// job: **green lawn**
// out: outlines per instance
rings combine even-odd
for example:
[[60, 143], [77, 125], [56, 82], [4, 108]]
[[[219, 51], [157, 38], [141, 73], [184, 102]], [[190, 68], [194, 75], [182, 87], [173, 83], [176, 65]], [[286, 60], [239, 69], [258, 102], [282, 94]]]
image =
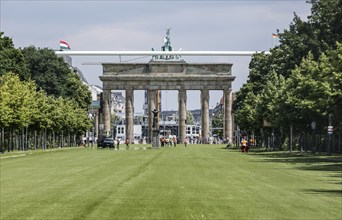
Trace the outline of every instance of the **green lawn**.
[[127, 150], [94, 149], [80, 148], [8, 153], [1, 155], [1, 211], [0, 219], [342, 219], [342, 156], [304, 156], [279, 152], [251, 152], [245, 155], [236, 150], [222, 149], [223, 145], [188, 145], [187, 149], [182, 144], [174, 148]]

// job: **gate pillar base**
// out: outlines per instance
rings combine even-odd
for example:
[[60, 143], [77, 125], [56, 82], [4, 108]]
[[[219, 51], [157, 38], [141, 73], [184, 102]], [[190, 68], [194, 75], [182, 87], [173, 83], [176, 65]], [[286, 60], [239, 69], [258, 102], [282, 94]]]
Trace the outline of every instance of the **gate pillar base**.
[[160, 147], [159, 136], [159, 130], [157, 130], [153, 129], [152, 136], [152, 148], [158, 148]]

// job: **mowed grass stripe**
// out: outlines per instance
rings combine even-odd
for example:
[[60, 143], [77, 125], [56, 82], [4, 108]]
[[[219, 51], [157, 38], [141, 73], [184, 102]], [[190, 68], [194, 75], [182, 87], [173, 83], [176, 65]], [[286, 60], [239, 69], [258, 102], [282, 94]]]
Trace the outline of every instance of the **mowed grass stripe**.
[[[144, 155], [137, 154], [133, 157], [128, 154], [132, 152], [101, 150], [90, 151], [91, 150], [78, 149], [73, 151], [58, 151], [60, 152], [33, 155], [30, 157], [23, 158], [23, 161], [17, 161], [13, 158], [10, 165], [2, 165], [6, 162], [1, 161], [1, 203], [2, 207], [7, 207], [1, 215], [5, 217], [4, 213], [12, 213], [12, 217], [23, 218], [37, 217], [38, 212], [38, 219], [48, 219], [54, 216], [58, 219], [63, 218], [71, 219], [80, 217], [91, 208], [104, 202], [107, 197], [114, 193], [118, 193], [118, 187], [124, 184], [143, 167], [143, 160], [148, 160], [154, 154]], [[129, 161], [139, 161], [138, 163]]]
[[[270, 158], [267, 154], [250, 153], [249, 155], [223, 149], [218, 145], [191, 145], [187, 148], [179, 144], [176, 148], [167, 148], [155, 150], [141, 150], [117, 151], [105, 149], [77, 149], [38, 153], [34, 152], [24, 157], [1, 159], [1, 219], [135, 219], [248, 219], [341, 219], [341, 170], [309, 170], [318, 163], [298, 164], [288, 163]], [[340, 163], [339, 157], [336, 163]]]

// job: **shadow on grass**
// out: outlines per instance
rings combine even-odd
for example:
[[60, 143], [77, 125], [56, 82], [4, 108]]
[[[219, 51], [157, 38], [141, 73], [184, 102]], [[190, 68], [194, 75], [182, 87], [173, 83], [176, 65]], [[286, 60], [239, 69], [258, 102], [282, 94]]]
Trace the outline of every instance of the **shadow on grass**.
[[307, 189], [303, 190], [305, 193], [312, 194], [326, 194], [332, 196], [336, 196], [341, 197], [342, 195], [342, 190], [330, 190], [318, 189], [320, 190], [314, 189]]
[[304, 170], [329, 171], [335, 171], [342, 172], [342, 155], [327, 156], [314, 154], [310, 153], [291, 152], [277, 151], [264, 151], [252, 149], [249, 154], [262, 157], [264, 162], [280, 162], [297, 165], [301, 164], [304, 165], [296, 168]]
[[[314, 171], [326, 172], [333, 179], [331, 180], [333, 184], [337, 184], [342, 187], [342, 155], [334, 155], [332, 156], [320, 155], [309, 153], [292, 152], [276, 151], [268, 151], [257, 149], [253, 149], [248, 153], [252, 156], [260, 157], [261, 160], [257, 160], [259, 162], [286, 163], [292, 165], [292, 168], [301, 170]], [[338, 190], [332, 189], [333, 190], [317, 189], [305, 189], [304, 192], [312, 194], [324, 194], [334, 196], [342, 196], [342, 188]]]

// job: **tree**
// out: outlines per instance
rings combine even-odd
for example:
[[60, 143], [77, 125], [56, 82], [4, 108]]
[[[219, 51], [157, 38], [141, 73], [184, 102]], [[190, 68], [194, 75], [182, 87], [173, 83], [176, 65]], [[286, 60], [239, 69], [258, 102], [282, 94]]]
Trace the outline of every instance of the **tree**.
[[[3, 97], [0, 100], [0, 118], [1, 136], [0, 151], [3, 151], [3, 145], [5, 137], [5, 132], [7, 132], [8, 146], [8, 150], [13, 149], [13, 143], [21, 143], [20, 149], [27, 149], [27, 141], [25, 144], [25, 129], [27, 131], [28, 126], [33, 123], [33, 116], [37, 113], [35, 108], [36, 102], [34, 95], [36, 89], [35, 84], [31, 81], [20, 81], [19, 76], [13, 73], [4, 73], [0, 78], [0, 97]], [[12, 142], [13, 138], [12, 138], [15, 133], [18, 141]], [[21, 131], [22, 137], [23, 138], [19, 138], [18, 135]]]
[[36, 113], [34, 107], [36, 101], [34, 97], [35, 89], [36, 89], [34, 83], [31, 81], [20, 81], [19, 76], [12, 73], [8, 73], [0, 76], [0, 97], [2, 97], [0, 104], [1, 108], [0, 113], [0, 124], [2, 127], [23, 128], [29, 126], [32, 122], [33, 115]]
[[8, 149], [14, 150], [13, 146], [10, 142], [14, 133], [17, 137], [20, 132], [22, 133], [22, 140], [13, 142], [15, 144], [20, 142], [20, 146], [17, 146], [18, 149], [27, 149], [27, 135], [30, 131], [34, 132], [34, 138], [36, 141], [36, 131], [42, 136], [39, 140], [44, 140], [44, 144], [41, 146], [47, 147], [47, 135], [56, 132], [60, 134], [79, 135], [91, 128], [92, 124], [87, 114], [87, 110], [80, 107], [73, 99], [65, 99], [61, 97], [56, 99], [52, 96], [47, 96], [44, 91], [40, 90], [37, 93], [35, 83], [32, 81], [21, 81], [18, 75], [12, 73], [8, 73], [0, 76], [0, 126], [2, 129], [2, 137], [0, 145], [0, 151], [2, 149], [3, 140], [5, 136], [4, 133], [6, 130], [9, 145]]
[[42, 49], [38, 48], [38, 49], [32, 46], [22, 49], [22, 51], [28, 64], [30, 72], [30, 78], [36, 82], [38, 88], [44, 90], [48, 95], [52, 95], [55, 97], [60, 97], [58, 96], [66, 97], [68, 75], [71, 71], [68, 66], [63, 60], [63, 59], [57, 56], [54, 51], [46, 48]]
[[[49, 133], [53, 136], [55, 132], [60, 133], [63, 140], [63, 134], [74, 135], [79, 135], [90, 128], [92, 125], [87, 113], [87, 108], [91, 102], [91, 96], [87, 86], [83, 84], [79, 76], [60, 58], [56, 56], [53, 50], [47, 49], [37, 49], [33, 46], [25, 48], [22, 50], [15, 49], [12, 40], [0, 33], [0, 118], [1, 136], [0, 150], [2, 150], [6, 132], [9, 145], [8, 149], [14, 150], [13, 143], [16, 149], [27, 149], [28, 144], [28, 133], [33, 131], [34, 141], [36, 144], [36, 134], [38, 130], [42, 146], [46, 147]], [[13, 135], [17, 138], [20, 131], [22, 135], [22, 139], [11, 143]], [[44, 136], [44, 145], [42, 140]]]
[[289, 98], [286, 103], [296, 109], [296, 113], [295, 117], [302, 120], [305, 123], [309, 123], [314, 120], [322, 125], [327, 123], [328, 114], [332, 113], [336, 116], [337, 128], [341, 122], [341, 114], [342, 102], [341, 104], [342, 96], [342, 70], [340, 62], [342, 61], [341, 53], [342, 49], [341, 44], [337, 44], [338, 49], [336, 50], [327, 51], [328, 56], [324, 53], [322, 53], [318, 61], [315, 61], [312, 54], [310, 54], [302, 61], [301, 65], [296, 68], [288, 81], [287, 88], [290, 94]]
[[55, 122], [53, 119], [54, 109], [56, 104], [55, 99], [51, 96], [47, 96], [43, 90], [39, 90], [41, 91], [36, 92], [35, 96], [37, 103], [37, 110], [38, 108], [37, 114], [34, 115], [35, 123], [33, 126], [36, 130], [51, 129], [52, 127]]
[[11, 125], [12, 123], [14, 115], [14, 111], [13, 107], [12, 109], [10, 104], [12, 100], [11, 101], [12, 98], [10, 90], [12, 86], [8, 81], [10, 78], [10, 74], [0, 76], [0, 95], [1, 99], [0, 104], [0, 126], [3, 127], [7, 127]]
[[342, 25], [341, 21], [342, 19], [342, 1], [338, 0], [310, 0], [311, 5], [312, 3], [311, 14], [309, 17], [309, 21], [316, 33], [317, 39], [320, 43], [320, 51], [325, 51], [331, 49], [336, 49], [336, 42], [342, 42], [342, 33], [341, 35]]
[[91, 103], [91, 94], [88, 87], [84, 84], [82, 82], [79, 76], [74, 72], [69, 72], [67, 76], [66, 83], [66, 95], [64, 96], [72, 98], [77, 103], [80, 108], [87, 109]]
[[260, 97], [252, 92], [249, 92], [242, 103], [239, 107], [238, 111], [235, 114], [236, 121], [238, 121], [239, 127], [243, 130], [252, 132], [253, 131], [260, 126], [259, 120], [259, 116], [257, 110], [257, 106], [259, 105], [260, 101]]
[[20, 50], [14, 48], [14, 45], [12, 39], [6, 36], [3, 36], [4, 32], [0, 32], [0, 76], [6, 73], [11, 72], [15, 73], [19, 75], [21, 79], [25, 79], [25, 80], [29, 79], [29, 72], [27, 64], [25, 58]]
[[270, 122], [273, 126], [278, 127], [282, 126], [284, 122], [279, 121], [282, 117], [283, 112], [279, 112], [284, 109], [282, 105], [284, 101], [285, 94], [286, 90], [285, 88], [286, 84], [285, 79], [282, 75], [277, 75], [275, 71], [272, 71], [268, 79], [265, 84], [265, 88], [263, 90], [259, 95], [260, 102], [258, 106], [257, 105], [257, 109], [260, 125], [265, 121]]
[[53, 50], [46, 48], [41, 49], [31, 46], [23, 49], [22, 51], [28, 63], [30, 74], [31, 79], [35, 81], [39, 89], [44, 90], [48, 95], [52, 95], [55, 97], [60, 97], [69, 98], [75, 100], [79, 107], [86, 109], [91, 103], [91, 94], [87, 86], [83, 84], [80, 78], [75, 70], [71, 68], [64, 62], [62, 58], [56, 55]]
[[341, 55], [341, 46], [342, 34], [341, 30], [342, 8], [342, 1], [336, 0], [321, 1], [317, 0], [312, 0], [312, 15], [308, 16], [308, 21], [303, 21], [295, 13], [293, 21], [288, 29], [280, 33], [280, 45], [270, 50], [270, 54], [258, 54], [253, 56], [250, 65], [250, 72], [247, 82], [237, 93], [233, 105], [236, 117], [236, 123], [242, 128], [247, 130], [258, 129], [264, 119], [271, 122], [273, 131], [281, 131], [290, 125], [296, 125], [300, 132], [304, 132], [311, 120], [316, 120], [320, 126], [327, 123], [327, 117], [331, 112], [334, 116], [334, 127], [341, 130], [342, 106], [342, 99], [341, 90], [342, 86]]
[[215, 134], [219, 136], [219, 137], [223, 137], [223, 113], [222, 111], [218, 114], [220, 115], [213, 116], [212, 121], [212, 128], [217, 128], [212, 130], [212, 134]]
[[193, 115], [191, 111], [187, 111], [186, 114], [186, 124], [192, 125], [194, 123], [193, 119], [194, 121], [194, 119]]

